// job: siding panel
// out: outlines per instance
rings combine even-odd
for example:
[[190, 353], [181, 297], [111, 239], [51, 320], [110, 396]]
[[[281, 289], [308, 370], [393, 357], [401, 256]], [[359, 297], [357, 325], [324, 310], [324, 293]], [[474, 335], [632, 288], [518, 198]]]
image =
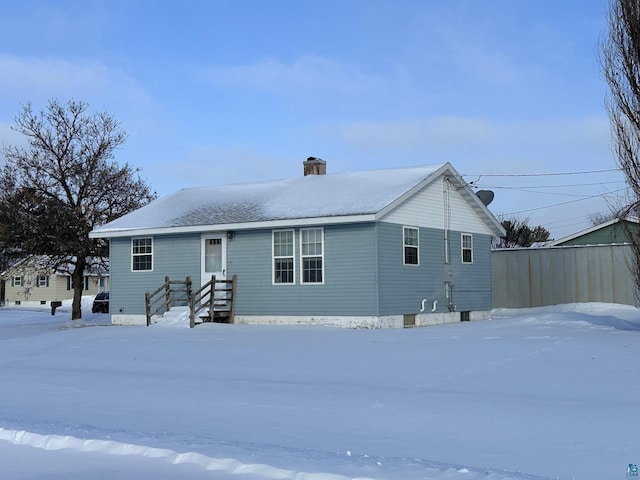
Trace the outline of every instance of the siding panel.
[[491, 236], [473, 233], [473, 264], [462, 263], [462, 247], [461, 243], [462, 233], [470, 233], [468, 232], [452, 231], [450, 235], [451, 254], [450, 265], [450, 280], [452, 284], [452, 300], [456, 311], [488, 311], [492, 309], [491, 278]]
[[440, 180], [427, 186], [408, 199], [384, 217], [382, 221], [389, 223], [402, 224], [441, 229], [444, 224], [444, 210], [442, 184]]
[[430, 228], [445, 229], [445, 198], [448, 198], [449, 204], [447, 211], [449, 218], [449, 228], [453, 230], [492, 235], [491, 230], [483, 220], [483, 216], [479, 212], [460, 191], [448, 186], [443, 179], [428, 185], [384, 217], [383, 221], [389, 223], [406, 224]]
[[272, 230], [238, 231], [228, 247], [229, 272], [238, 276], [236, 311], [239, 315], [377, 315], [374, 250], [375, 240], [373, 224], [324, 226], [324, 285], [300, 284], [299, 229], [295, 229], [295, 285], [272, 285]]
[[185, 234], [183, 235], [173, 235], [155, 236], [153, 240], [153, 271], [147, 272], [131, 272], [131, 238], [113, 238], [110, 242], [110, 267], [111, 279], [110, 312], [117, 314], [145, 314], [145, 293], [157, 289], [164, 281], [164, 277], [168, 276], [173, 279], [185, 279], [190, 275], [194, 282], [198, 282], [200, 277], [200, 234]]
[[[238, 278], [235, 310], [238, 315], [337, 316], [399, 315], [420, 313], [422, 298], [429, 301], [429, 313], [433, 300], [438, 300], [438, 312], [448, 311], [445, 295], [445, 280], [452, 281], [453, 301], [458, 311], [490, 310], [491, 306], [490, 281], [490, 237], [474, 233], [474, 262], [470, 265], [461, 265], [460, 232], [450, 232], [451, 263], [444, 264], [444, 231], [434, 228], [420, 228], [420, 266], [403, 266], [402, 224], [381, 223], [324, 226], [324, 285], [300, 284], [299, 229], [295, 228], [295, 285], [272, 285], [272, 229], [234, 231], [234, 239], [227, 241], [227, 265], [228, 277], [235, 274]], [[190, 275], [196, 284], [200, 276], [200, 260], [201, 236], [197, 234], [154, 236], [153, 272], [131, 272], [131, 238], [115, 238], [111, 240], [111, 314], [144, 314], [144, 294], [159, 287], [167, 276], [173, 279], [183, 279]]]
[[443, 231], [424, 227], [419, 229], [419, 265], [403, 265], [403, 225], [388, 223], [379, 223], [377, 232], [378, 236], [379, 268], [380, 309], [382, 315], [416, 314], [420, 311], [422, 299], [427, 299], [430, 303], [437, 299], [442, 299], [444, 295], [443, 270], [444, 258], [444, 250]]
[[[420, 266], [403, 265], [402, 250], [402, 225], [381, 223], [378, 227], [380, 296], [381, 314], [386, 315], [411, 314], [419, 313], [424, 298], [428, 301], [429, 313], [434, 300], [438, 301], [436, 312], [445, 312], [449, 310], [449, 302], [456, 311], [487, 311], [491, 309], [491, 237], [487, 235], [473, 234], [473, 264], [462, 264], [461, 253], [461, 232], [449, 231], [450, 263], [445, 265], [445, 239], [443, 230], [424, 228], [420, 228], [419, 240], [420, 248]], [[446, 299], [445, 284], [448, 280], [452, 286], [451, 303]]]

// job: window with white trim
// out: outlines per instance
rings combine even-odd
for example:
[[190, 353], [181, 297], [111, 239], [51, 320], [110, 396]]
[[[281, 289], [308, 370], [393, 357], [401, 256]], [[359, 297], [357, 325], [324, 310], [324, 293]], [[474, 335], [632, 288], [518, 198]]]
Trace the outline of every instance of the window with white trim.
[[143, 238], [132, 238], [132, 271], [149, 271], [153, 270], [153, 241], [152, 237], [147, 237]]
[[301, 269], [302, 274], [301, 279], [301, 283], [306, 284], [310, 283], [323, 284], [323, 243], [323, 228], [307, 228], [305, 229], [300, 229], [300, 247]]
[[40, 287], [48, 287], [49, 285], [49, 277], [45, 275], [46, 276], [39, 276], [37, 280], [37, 286]]
[[22, 276], [13, 276], [12, 279], [12, 286], [22, 286]]
[[273, 280], [273, 284], [295, 284], [294, 257], [294, 230], [275, 230], [272, 232]]
[[419, 265], [419, 229], [414, 227], [403, 227], [403, 247], [404, 265]]
[[462, 263], [466, 263], [469, 264], [473, 263], [473, 238], [471, 234], [464, 234], [464, 232], [461, 236], [461, 244], [462, 254], [461, 252]]

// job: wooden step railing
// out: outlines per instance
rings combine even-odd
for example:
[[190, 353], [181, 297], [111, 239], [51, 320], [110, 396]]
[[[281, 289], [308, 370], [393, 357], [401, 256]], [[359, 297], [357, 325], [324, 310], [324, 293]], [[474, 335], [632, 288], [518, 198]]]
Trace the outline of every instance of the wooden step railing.
[[172, 306], [187, 305], [189, 308], [190, 328], [194, 327], [197, 323], [211, 322], [233, 323], [237, 276], [233, 276], [231, 280], [219, 280], [213, 275], [209, 281], [194, 291], [191, 277], [187, 277], [185, 281], [172, 280], [167, 276], [163, 285], [153, 292], [145, 294], [146, 318], [147, 326], [151, 325], [153, 315], [161, 315], [170, 310]]
[[231, 280], [221, 280], [212, 275], [211, 280], [195, 291], [191, 297], [190, 310], [190, 327], [194, 327], [197, 323], [210, 322], [233, 323], [237, 277], [235, 274]]

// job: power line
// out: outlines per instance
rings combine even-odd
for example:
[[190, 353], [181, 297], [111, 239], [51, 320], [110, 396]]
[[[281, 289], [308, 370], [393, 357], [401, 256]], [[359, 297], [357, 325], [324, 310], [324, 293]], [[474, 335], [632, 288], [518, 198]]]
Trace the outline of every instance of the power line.
[[[535, 211], [564, 205], [594, 198], [604, 196], [601, 194], [594, 194], [596, 195], [588, 196], [582, 198], [545, 206], [539, 207], [518, 211], [505, 214], [503, 215], [513, 215]], [[627, 189], [621, 189], [608, 193], [612, 194], [620, 192]]]
[[[463, 177], [477, 177], [477, 180], [468, 182], [468, 185], [477, 188], [488, 188], [510, 190], [533, 193], [540, 195], [558, 195], [580, 197], [573, 200], [527, 209], [525, 209], [500, 215], [509, 216], [538, 211], [596, 198], [614, 195], [618, 195], [622, 192], [627, 191], [629, 187], [620, 188], [616, 190], [590, 195], [586, 195], [577, 193], [569, 193], [565, 191], [570, 188], [596, 186], [601, 186], [625, 183], [624, 181], [616, 181], [585, 183], [526, 186], [495, 186], [478, 184], [482, 177], [510, 178], [535, 177], [546, 177], [569, 176], [620, 172], [620, 168], [590, 170], [567, 172], [527, 173], [481, 174], [472, 175], [464, 173]], [[558, 188], [565, 192], [558, 192], [540, 191], [543, 189], [554, 189]]]
[[[545, 222], [545, 227], [553, 228], [556, 227], [566, 227], [585, 223], [585, 216], [578, 217], [574, 216], [573, 217], [561, 219], [549, 222]], [[594, 214], [601, 215], [605, 216], [611, 214], [611, 211], [600, 211], [598, 212], [594, 212]], [[573, 223], [567, 223], [571, 221]]]
[[[508, 190], [517, 191], [546, 195], [570, 196], [579, 197], [590, 197], [588, 195], [577, 193], [555, 192], [549, 191], [543, 192], [537, 191], [534, 189], [564, 188], [578, 186], [599, 185], [603, 185], [606, 183], [597, 183], [595, 184], [571, 185], [541, 186], [518, 187], [498, 186], [492, 186], [482, 185], [482, 188], [487, 188]], [[609, 184], [616, 184], [623, 183], [625, 182], [606, 182]], [[630, 187], [625, 187], [624, 191]]]
[[627, 183], [623, 180], [618, 180], [616, 181], [587, 183], [569, 184], [543, 185], [532, 185], [516, 187], [512, 187], [492, 185], [488, 185], [482, 184], [483, 185], [474, 184], [475, 187], [480, 188], [494, 188], [498, 189], [500, 188], [504, 189], [517, 188], [542, 189], [547, 188], [558, 188], [571, 187], [594, 186]]
[[548, 173], [534, 173], [512, 174], [464, 174], [461, 176], [465, 176], [478, 177], [478, 179], [484, 177], [534, 177], [557, 176], [578, 175], [587, 174], [602, 173], [618, 171], [619, 173], [620, 169], [618, 168], [611, 169], [592, 170], [586, 171], [566, 172]]
[[583, 194], [575, 193], [548, 192], [540, 192], [524, 188], [512, 187], [492, 187], [495, 188], [501, 188], [510, 190], [523, 192], [530, 193], [549, 195], [565, 196], [576, 197], [590, 198], [592, 196]]

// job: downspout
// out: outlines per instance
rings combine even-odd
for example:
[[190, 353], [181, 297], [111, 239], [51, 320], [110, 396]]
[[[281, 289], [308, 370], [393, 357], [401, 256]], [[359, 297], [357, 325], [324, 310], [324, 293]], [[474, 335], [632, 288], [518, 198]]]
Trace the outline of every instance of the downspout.
[[443, 215], [444, 245], [444, 262], [446, 266], [450, 263], [449, 252], [449, 239], [450, 217], [450, 197], [449, 192], [450, 184], [449, 179], [445, 177], [443, 180], [443, 206], [444, 210]]
[[373, 223], [374, 235], [374, 249], [373, 258], [374, 264], [375, 286], [376, 284], [375, 293], [375, 311], [374, 315], [380, 317], [381, 287], [380, 269], [379, 262], [379, 243], [378, 239], [379, 233], [379, 225], [378, 221]]
[[445, 267], [443, 272], [445, 276], [444, 280], [445, 298], [449, 311], [453, 311], [455, 307], [453, 304], [451, 288], [450, 254], [449, 235], [451, 214], [450, 195], [451, 183], [448, 177], [445, 177], [443, 181], [443, 195], [444, 217], [443, 225], [444, 233], [444, 250], [445, 256], [444, 261]]

